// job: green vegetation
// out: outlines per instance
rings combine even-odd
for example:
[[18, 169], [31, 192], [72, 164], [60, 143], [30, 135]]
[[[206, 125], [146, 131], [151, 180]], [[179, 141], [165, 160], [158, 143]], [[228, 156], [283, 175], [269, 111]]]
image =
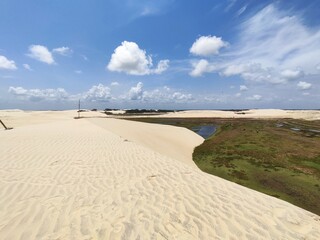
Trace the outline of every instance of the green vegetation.
[[190, 128], [200, 125], [210, 124], [218, 127], [216, 134], [208, 139], [194, 150], [193, 158], [198, 167], [203, 171], [284, 200], [310, 211], [320, 215], [320, 121], [308, 121], [287, 119], [283, 120], [231, 119], [210, 119], [206, 118], [196, 119], [186, 119], [143, 118], [139, 119], [130, 119], [139, 121], [168, 124]]

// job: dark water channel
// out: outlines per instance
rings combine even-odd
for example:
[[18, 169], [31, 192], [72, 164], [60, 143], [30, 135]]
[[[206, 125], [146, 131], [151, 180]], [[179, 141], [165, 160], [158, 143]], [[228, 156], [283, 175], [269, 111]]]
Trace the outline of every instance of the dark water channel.
[[215, 133], [217, 128], [215, 127], [217, 126], [209, 125], [199, 125], [201, 126], [196, 126], [192, 128], [193, 131], [204, 138], [204, 139], [208, 139], [210, 137]]

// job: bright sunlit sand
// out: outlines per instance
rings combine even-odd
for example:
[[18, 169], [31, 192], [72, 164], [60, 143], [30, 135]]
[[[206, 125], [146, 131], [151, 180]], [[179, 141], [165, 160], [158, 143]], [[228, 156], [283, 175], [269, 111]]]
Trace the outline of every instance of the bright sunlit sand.
[[[136, 122], [110, 118], [98, 112], [82, 113], [88, 118], [74, 119], [77, 111], [56, 111], [30, 112], [1, 110], [0, 117], [12, 130], [0, 129], [0, 239], [7, 239], [320, 239], [320, 217], [286, 202], [246, 188], [200, 171], [192, 160], [193, 148], [202, 143], [203, 139], [196, 134], [184, 128]], [[260, 117], [293, 117], [310, 119], [319, 119], [319, 111], [303, 112], [275, 110], [252, 110], [241, 116]], [[202, 111], [200, 115], [191, 111], [170, 114], [183, 117], [200, 116], [214, 117], [220, 114], [231, 117], [229, 112]]]

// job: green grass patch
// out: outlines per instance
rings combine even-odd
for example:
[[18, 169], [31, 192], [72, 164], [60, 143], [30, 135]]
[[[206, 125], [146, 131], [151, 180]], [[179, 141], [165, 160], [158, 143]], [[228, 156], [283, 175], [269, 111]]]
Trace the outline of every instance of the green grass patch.
[[191, 119], [143, 118], [141, 119], [133, 119], [140, 121], [174, 125], [184, 127], [191, 129], [196, 126], [208, 124], [214, 125], [218, 127], [215, 135], [206, 140], [203, 144], [195, 148], [193, 155], [193, 159], [199, 168], [206, 172], [223, 178], [253, 189], [287, 201], [293, 204], [320, 215], [320, 121], [310, 121], [286, 119], [271, 120], [243, 119], [213, 119], [205, 118]]

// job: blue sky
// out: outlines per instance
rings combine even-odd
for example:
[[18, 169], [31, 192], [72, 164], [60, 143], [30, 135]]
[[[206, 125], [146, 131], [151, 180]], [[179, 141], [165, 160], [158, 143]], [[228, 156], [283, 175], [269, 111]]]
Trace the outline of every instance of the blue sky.
[[320, 11], [320, 1], [314, 0], [273, 1], [235, 0], [99, 0], [95, 1], [81, 0], [33, 0], [29, 1], [3, 0], [0, 3], [0, 109], [14, 108], [27, 109], [68, 109], [75, 108], [80, 98], [85, 108], [155, 108], [198, 109], [259, 108], [319, 108], [320, 96]]

